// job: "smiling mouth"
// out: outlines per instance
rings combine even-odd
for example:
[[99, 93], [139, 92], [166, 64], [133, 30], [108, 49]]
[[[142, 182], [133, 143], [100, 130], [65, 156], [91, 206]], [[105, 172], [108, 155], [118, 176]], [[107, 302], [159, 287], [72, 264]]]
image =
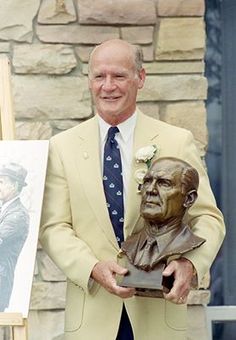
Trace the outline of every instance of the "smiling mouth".
[[103, 100], [111, 102], [115, 101], [121, 98], [121, 96], [114, 96], [110, 97], [102, 97], [102, 101]]

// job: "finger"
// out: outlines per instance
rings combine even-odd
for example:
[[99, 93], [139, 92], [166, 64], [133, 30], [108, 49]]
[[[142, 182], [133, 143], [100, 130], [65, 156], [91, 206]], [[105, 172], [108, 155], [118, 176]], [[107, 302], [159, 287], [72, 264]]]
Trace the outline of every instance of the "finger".
[[136, 292], [135, 288], [128, 288], [117, 286], [114, 293], [118, 296], [122, 298], [129, 298], [133, 296]]
[[163, 293], [165, 299], [167, 299], [167, 300], [178, 304], [182, 304], [186, 303], [188, 294], [189, 294], [189, 289], [176, 283], [170, 291], [171, 292], [165, 293]]
[[113, 272], [119, 275], [125, 275], [128, 271], [127, 269], [121, 266], [114, 262], [111, 263], [111, 268]]
[[175, 265], [174, 267], [173, 262], [169, 262], [171, 263], [169, 264], [168, 265], [164, 270], [162, 274], [164, 276], [169, 276], [173, 274], [175, 270]]

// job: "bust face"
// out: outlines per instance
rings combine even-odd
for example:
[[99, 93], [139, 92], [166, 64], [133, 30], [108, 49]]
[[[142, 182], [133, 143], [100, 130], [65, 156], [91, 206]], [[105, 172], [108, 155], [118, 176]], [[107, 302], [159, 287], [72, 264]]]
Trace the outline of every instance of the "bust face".
[[153, 163], [145, 177], [142, 190], [141, 215], [147, 220], [157, 223], [167, 222], [176, 217], [183, 217], [185, 210], [184, 206], [185, 194], [182, 193], [181, 179], [183, 168], [177, 163], [170, 159], [160, 159]]

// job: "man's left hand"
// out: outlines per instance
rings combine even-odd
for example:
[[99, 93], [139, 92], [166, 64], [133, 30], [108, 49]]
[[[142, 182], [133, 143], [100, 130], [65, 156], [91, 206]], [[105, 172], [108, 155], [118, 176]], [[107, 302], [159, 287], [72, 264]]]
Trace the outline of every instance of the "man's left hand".
[[171, 261], [168, 265], [163, 272], [163, 276], [167, 277], [171, 275], [175, 276], [174, 277], [174, 283], [172, 288], [169, 293], [164, 293], [164, 297], [165, 299], [177, 304], [182, 304], [186, 303], [187, 299], [187, 297], [191, 288], [191, 284], [194, 272], [194, 268], [192, 263], [188, 260], [184, 258], [179, 258], [181, 259]]

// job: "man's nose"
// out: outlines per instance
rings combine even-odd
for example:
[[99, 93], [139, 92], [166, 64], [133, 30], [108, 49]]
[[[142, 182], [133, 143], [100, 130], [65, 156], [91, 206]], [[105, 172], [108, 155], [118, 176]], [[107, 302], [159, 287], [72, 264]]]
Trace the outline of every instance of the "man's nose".
[[156, 182], [156, 180], [152, 180], [154, 181], [150, 182], [149, 186], [147, 188], [147, 192], [150, 193], [158, 194], [157, 180]]
[[115, 88], [115, 84], [114, 79], [110, 76], [109, 75], [105, 77], [103, 81], [102, 88], [106, 91], [110, 91], [114, 89]]

